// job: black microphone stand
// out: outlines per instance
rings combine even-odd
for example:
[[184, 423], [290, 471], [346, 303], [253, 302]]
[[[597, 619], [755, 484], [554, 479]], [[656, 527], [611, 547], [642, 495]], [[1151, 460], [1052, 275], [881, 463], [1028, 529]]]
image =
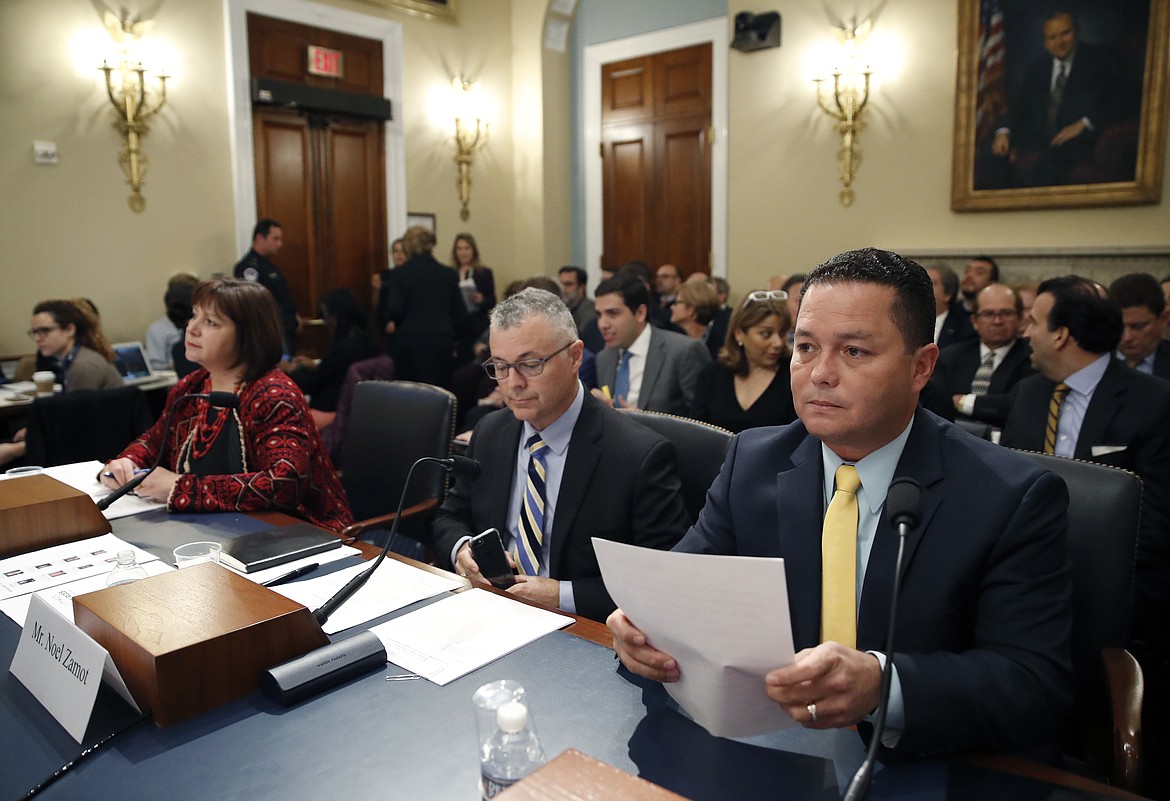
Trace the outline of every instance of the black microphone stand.
[[436, 457], [423, 457], [412, 464], [405, 480], [395, 516], [385, 545], [370, 567], [355, 576], [335, 594], [314, 611], [313, 616], [322, 627], [332, 614], [346, 601], [361, 588], [386, 557], [398, 529], [405, 500], [415, 468], [426, 462], [437, 464], [449, 473], [454, 472], [462, 473], [473, 479], [479, 476], [480, 465], [476, 460], [461, 456], [454, 456], [445, 459]]
[[921, 516], [921, 487], [914, 479], [900, 478], [892, 483], [887, 494], [887, 504], [892, 493], [903, 508], [890, 510], [891, 521], [896, 525], [899, 539], [890, 606], [884, 665], [877, 713], [872, 736], [865, 759], [854, 775], [843, 797], [843, 801], [860, 801], [865, 798], [871, 782], [877, 751], [880, 746], [885, 727], [892, 681], [897, 605], [904, 565], [903, 560], [906, 538], [910, 530], [919, 524]]

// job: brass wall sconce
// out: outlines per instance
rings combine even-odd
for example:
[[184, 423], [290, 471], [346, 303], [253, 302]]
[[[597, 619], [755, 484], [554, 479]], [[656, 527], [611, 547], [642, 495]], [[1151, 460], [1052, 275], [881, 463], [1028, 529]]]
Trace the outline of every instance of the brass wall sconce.
[[[157, 92], [147, 92], [146, 70], [141, 63], [133, 65], [124, 58], [118, 66], [112, 67], [104, 61], [100, 68], [104, 73], [108, 97], [117, 115], [114, 125], [122, 133], [124, 141], [118, 159], [131, 190], [127, 205], [135, 212], [143, 211], [145, 204], [141, 189], [148, 159], [141, 149], [141, 139], [149, 130], [147, 121], [161, 110], [166, 102], [166, 82], [169, 76], [161, 72], [157, 77]], [[151, 102], [152, 94], [156, 98]]]
[[[457, 185], [461, 204], [460, 218], [466, 222], [470, 216], [469, 206], [471, 186], [470, 172], [474, 155], [486, 145], [490, 134], [490, 122], [483, 118], [483, 114], [477, 103], [478, 82], [472, 83], [460, 78], [455, 78], [452, 82], [452, 91], [455, 96], [455, 132], [456, 154], [454, 159], [458, 167]], [[474, 128], [466, 121], [475, 118]]]
[[153, 17], [162, 2], [144, 12], [133, 15], [125, 8], [120, 8], [117, 12], [100, 0], [94, 0], [94, 5], [117, 48], [116, 66], [111, 66], [104, 58], [100, 70], [104, 73], [107, 96], [117, 115], [114, 125], [122, 134], [124, 141], [118, 159], [132, 191], [127, 203], [134, 212], [141, 212], [146, 204], [140, 190], [148, 161], [141, 149], [141, 139], [149, 130], [147, 121], [161, 110], [166, 102], [166, 82], [169, 76], [162, 72], [157, 75], [157, 90], [148, 91], [146, 75], [148, 71], [133, 53], [138, 42], [154, 24]]
[[831, 92], [825, 85], [826, 78], [815, 78], [818, 106], [835, 121], [835, 130], [841, 135], [841, 145], [837, 154], [838, 169], [843, 187], [839, 193], [839, 201], [846, 207], [852, 205], [854, 198], [852, 184], [861, 161], [861, 152], [857, 145], [858, 134], [866, 127], [862, 115], [869, 98], [872, 69], [867, 65], [859, 71], [857, 67], [856, 40], [855, 30], [844, 30], [844, 53], [846, 57], [846, 67], [834, 67]]

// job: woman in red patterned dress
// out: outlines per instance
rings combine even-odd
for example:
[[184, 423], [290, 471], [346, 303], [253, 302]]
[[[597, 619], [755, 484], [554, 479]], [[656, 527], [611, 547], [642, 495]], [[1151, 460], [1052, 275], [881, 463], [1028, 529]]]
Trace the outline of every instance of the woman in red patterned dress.
[[[161, 465], [136, 489], [138, 495], [165, 502], [169, 511], [204, 512], [278, 510], [338, 532], [353, 521], [348, 504], [302, 394], [294, 382], [276, 367], [281, 357], [283, 337], [279, 313], [269, 291], [254, 282], [225, 278], [202, 282], [191, 298], [194, 314], [185, 332], [186, 357], [202, 367], [178, 382], [170, 392], [161, 419], [106, 466], [102, 480], [110, 487], [122, 486], [138, 469], [151, 465], [163, 449]], [[239, 397], [238, 409], [218, 408], [201, 399], [182, 400], [188, 394], [213, 392], [229, 392]], [[172, 408], [175, 412], [169, 429], [163, 430]]]

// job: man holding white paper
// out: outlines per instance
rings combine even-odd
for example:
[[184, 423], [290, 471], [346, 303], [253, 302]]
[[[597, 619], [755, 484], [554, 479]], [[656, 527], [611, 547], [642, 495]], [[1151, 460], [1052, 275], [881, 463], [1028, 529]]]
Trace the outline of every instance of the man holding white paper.
[[[808, 274], [797, 321], [791, 375], [798, 422], [786, 427], [748, 430], [734, 439], [699, 519], [675, 550], [784, 558], [796, 659], [767, 674], [763, 690], [795, 720], [810, 728], [844, 727], [867, 721], [877, 708], [898, 536], [883, 516], [886, 491], [895, 477], [913, 477], [922, 487], [922, 523], [907, 536], [890, 709], [884, 745], [906, 755], [975, 747], [1031, 751], [1051, 744], [1072, 697], [1072, 672], [1068, 650], [1070, 583], [1066, 537], [1068, 495], [1062, 481], [1024, 458], [974, 438], [918, 407], [918, 395], [929, 379], [939, 351], [933, 341], [934, 304], [931, 281], [921, 266], [894, 253], [868, 249], [840, 254]], [[608, 620], [619, 656], [632, 672], [660, 681], [677, 681], [681, 668], [671, 656], [655, 649], [619, 609]]]

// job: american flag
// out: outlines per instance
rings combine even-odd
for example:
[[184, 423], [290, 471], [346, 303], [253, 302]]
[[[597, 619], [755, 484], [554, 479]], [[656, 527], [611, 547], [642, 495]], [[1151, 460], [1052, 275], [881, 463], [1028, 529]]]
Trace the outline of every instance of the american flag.
[[981, 141], [992, 132], [1006, 109], [1004, 19], [999, 0], [981, 0], [979, 34], [978, 84], [976, 102], [976, 129], [977, 141]]

